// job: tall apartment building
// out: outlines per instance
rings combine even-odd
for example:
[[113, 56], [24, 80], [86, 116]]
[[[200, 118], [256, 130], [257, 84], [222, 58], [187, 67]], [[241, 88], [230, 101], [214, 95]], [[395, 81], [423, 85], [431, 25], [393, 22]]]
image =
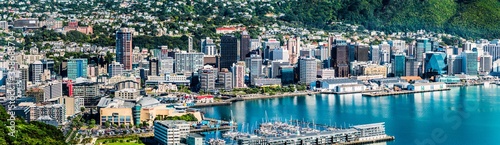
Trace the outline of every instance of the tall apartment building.
[[221, 39], [220, 46], [221, 50], [220, 51], [220, 63], [219, 70], [223, 68], [229, 68], [233, 65], [232, 64], [237, 62], [240, 58], [239, 53], [240, 55], [240, 45], [239, 41], [235, 36], [231, 35], [225, 35], [220, 38]]
[[246, 88], [245, 81], [245, 62], [240, 61], [237, 63], [233, 64], [232, 68], [231, 66], [231, 71], [233, 74], [233, 88]]
[[222, 89], [227, 90], [232, 90], [233, 86], [232, 87], [233, 82], [232, 81], [233, 74], [232, 73], [227, 70], [229, 69], [222, 69], [221, 72], [218, 73], [218, 84], [220, 84]]
[[203, 61], [204, 54], [202, 53], [186, 53], [182, 52], [184, 53], [176, 53], [175, 56], [175, 72], [178, 73], [190, 72], [194, 72], [203, 67], [204, 62]]
[[315, 58], [302, 58], [300, 59], [299, 60], [300, 76], [299, 83], [308, 85], [309, 84], [317, 80], [317, 70], [318, 64]]
[[77, 78], [81, 77], [86, 78], [87, 76], [87, 67], [88, 67], [87, 63], [87, 59], [69, 59], [67, 65], [67, 69], [68, 79], [74, 80]]
[[217, 76], [217, 70], [213, 68], [210, 67], [206, 68], [200, 69], [198, 73], [200, 77], [200, 82], [201, 86], [200, 89], [206, 92], [209, 92], [215, 90], [215, 84]]
[[31, 114], [30, 119], [31, 117], [31, 121], [34, 121], [42, 117], [47, 116], [56, 121], [60, 125], [65, 123], [66, 122], [66, 118], [65, 107], [63, 104], [52, 104], [54, 105], [50, 105], [38, 106], [32, 105], [30, 110]]
[[124, 65], [124, 69], [127, 70], [131, 70], [132, 68], [133, 51], [132, 44], [132, 35], [131, 30], [130, 32], [128, 28], [122, 28], [116, 32], [116, 61]]

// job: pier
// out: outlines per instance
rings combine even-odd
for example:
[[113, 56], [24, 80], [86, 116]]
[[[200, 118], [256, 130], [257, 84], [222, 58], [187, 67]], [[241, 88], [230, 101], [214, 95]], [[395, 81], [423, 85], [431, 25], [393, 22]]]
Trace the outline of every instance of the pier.
[[429, 92], [442, 91], [446, 91], [450, 90], [450, 88], [447, 88], [443, 89], [439, 89], [429, 90], [413, 91], [408, 91], [406, 90], [402, 91], [386, 92], [367, 93], [363, 93], [362, 96], [369, 97], [373, 97], [388, 96], [393, 95], [410, 94], [418, 93]]
[[198, 133], [205, 132], [220, 131], [226, 131], [231, 130], [237, 127], [235, 126], [222, 126], [220, 127], [208, 128], [192, 129], [191, 128], [190, 133]]
[[365, 140], [352, 141], [350, 142], [340, 143], [337, 145], [354, 145], [359, 144], [374, 143], [383, 142], [395, 140], [395, 137], [393, 136], [386, 136], [386, 137], [371, 139]]

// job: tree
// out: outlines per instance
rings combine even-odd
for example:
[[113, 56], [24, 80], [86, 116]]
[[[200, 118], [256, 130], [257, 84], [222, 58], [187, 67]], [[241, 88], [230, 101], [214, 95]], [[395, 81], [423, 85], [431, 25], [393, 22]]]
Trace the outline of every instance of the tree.
[[89, 122], [89, 127], [92, 128], [94, 127], [96, 123], [95, 119], [91, 119]]
[[86, 111], [85, 110], [85, 107], [81, 107], [80, 110], [82, 112]]
[[104, 124], [106, 128], [109, 128], [110, 126], [110, 122], [108, 121], [107, 120]]

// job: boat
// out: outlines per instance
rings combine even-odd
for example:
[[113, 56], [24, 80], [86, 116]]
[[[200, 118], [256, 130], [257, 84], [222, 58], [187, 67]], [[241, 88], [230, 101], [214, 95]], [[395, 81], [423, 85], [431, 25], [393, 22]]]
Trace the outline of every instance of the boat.
[[210, 145], [225, 145], [226, 143], [227, 142], [221, 139], [213, 139], [213, 138], [209, 140], [208, 143]]

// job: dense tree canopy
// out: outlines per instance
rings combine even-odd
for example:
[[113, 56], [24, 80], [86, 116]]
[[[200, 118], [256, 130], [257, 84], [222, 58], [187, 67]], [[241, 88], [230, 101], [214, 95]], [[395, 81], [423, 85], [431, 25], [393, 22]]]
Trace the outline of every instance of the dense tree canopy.
[[0, 107], [0, 129], [2, 133], [0, 133], [0, 144], [5, 145], [3, 144], [16, 145], [43, 145], [47, 144], [54, 145], [65, 145], [63, 133], [55, 127], [44, 123], [34, 121], [27, 123], [20, 119], [16, 119], [16, 133], [15, 137], [11, 137], [6, 133], [10, 132], [6, 125], [10, 123], [7, 120], [10, 116], [3, 107]]

